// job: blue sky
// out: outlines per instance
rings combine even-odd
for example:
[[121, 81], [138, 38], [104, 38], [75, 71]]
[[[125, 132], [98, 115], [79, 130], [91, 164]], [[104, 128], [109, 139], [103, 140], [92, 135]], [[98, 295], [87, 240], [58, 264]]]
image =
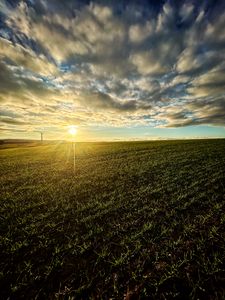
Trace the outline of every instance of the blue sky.
[[78, 130], [77, 139], [81, 141], [92, 140], [116, 140], [225, 137], [225, 1], [217, 1], [80, 1], [40, 0], [12, 1], [0, 0], [0, 130], [1, 138], [39, 138], [39, 132], [43, 131], [47, 139], [68, 139], [68, 126], [75, 125]]

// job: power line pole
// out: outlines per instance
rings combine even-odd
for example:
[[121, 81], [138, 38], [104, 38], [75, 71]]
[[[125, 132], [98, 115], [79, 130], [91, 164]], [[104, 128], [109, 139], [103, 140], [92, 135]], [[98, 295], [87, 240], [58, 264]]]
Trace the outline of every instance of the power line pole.
[[73, 167], [74, 173], [75, 175], [76, 163], [76, 158], [75, 145], [75, 141], [73, 141], [73, 154], [74, 158], [73, 161], [73, 165], [74, 169]]
[[41, 132], [41, 142], [43, 142], [43, 132]]

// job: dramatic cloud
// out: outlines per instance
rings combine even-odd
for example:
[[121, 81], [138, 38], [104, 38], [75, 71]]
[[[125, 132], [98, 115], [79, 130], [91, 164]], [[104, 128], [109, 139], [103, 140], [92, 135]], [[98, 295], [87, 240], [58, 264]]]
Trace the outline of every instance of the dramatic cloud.
[[0, 123], [1, 131], [35, 131], [42, 127], [57, 130], [70, 124], [77, 124], [81, 126], [125, 126], [147, 125], [154, 127], [179, 127], [193, 125], [202, 125], [225, 126], [225, 6], [224, 1], [198, 3], [194, 1], [181, 1], [177, 6], [171, 1], [118, 1], [86, 1], [74, 0], [64, 1], [30, 0], [18, 1], [0, 0]]

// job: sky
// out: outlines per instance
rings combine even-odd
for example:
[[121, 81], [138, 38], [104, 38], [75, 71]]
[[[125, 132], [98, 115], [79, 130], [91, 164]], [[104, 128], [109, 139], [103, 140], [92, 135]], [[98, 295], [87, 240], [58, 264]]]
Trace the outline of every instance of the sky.
[[202, 138], [225, 137], [225, 1], [179, 1], [141, 0], [131, 1], [45, 0], [0, 0], [0, 138], [23, 138], [40, 139], [40, 132], [44, 132], [45, 139], [67, 139], [69, 126], [75, 125], [77, 129], [77, 141], [112, 140], [134, 140]]

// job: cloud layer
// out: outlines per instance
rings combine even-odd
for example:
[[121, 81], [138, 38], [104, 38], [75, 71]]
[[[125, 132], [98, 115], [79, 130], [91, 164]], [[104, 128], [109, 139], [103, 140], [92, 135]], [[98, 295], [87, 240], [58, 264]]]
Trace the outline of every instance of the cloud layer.
[[217, 1], [215, 5], [210, 2], [181, 1], [179, 5], [174, 5], [172, 1], [154, 2], [151, 6], [145, 1], [73, 1], [54, 1], [40, 0], [12, 1], [0, 0], [0, 123], [1, 131], [18, 130], [27, 131], [44, 130], [59, 130], [64, 126], [75, 124], [82, 126], [125, 126], [148, 125], [154, 127], [178, 127], [204, 124], [225, 127], [225, 6], [223, 1]]

